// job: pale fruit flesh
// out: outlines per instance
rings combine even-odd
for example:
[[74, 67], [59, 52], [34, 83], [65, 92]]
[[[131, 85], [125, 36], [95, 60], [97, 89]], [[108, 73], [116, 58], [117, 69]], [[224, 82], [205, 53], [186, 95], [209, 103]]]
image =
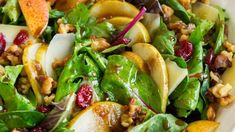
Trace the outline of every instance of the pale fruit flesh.
[[232, 63], [232, 67], [227, 69], [226, 70], [223, 74], [222, 77], [223, 84], [230, 84], [231, 85], [233, 89], [232, 90], [232, 95], [234, 95], [235, 93], [235, 57], [233, 57]]
[[45, 74], [46, 64], [46, 54], [48, 47], [48, 45], [46, 44], [42, 44], [37, 51], [36, 54], [35, 58], [36, 62], [40, 64], [43, 72], [43, 74]]
[[158, 50], [153, 46], [149, 44], [145, 43], [136, 43], [138, 44], [134, 44], [132, 47], [133, 52], [139, 55], [147, 64], [150, 71], [150, 74], [153, 79], [158, 86], [160, 93], [162, 107], [161, 105], [161, 112], [165, 112], [168, 98], [168, 75], [166, 65], [164, 60]]

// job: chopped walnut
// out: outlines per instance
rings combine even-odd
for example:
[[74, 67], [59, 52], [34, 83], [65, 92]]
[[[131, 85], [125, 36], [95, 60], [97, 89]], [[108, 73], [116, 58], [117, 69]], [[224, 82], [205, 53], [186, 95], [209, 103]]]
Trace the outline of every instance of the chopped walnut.
[[163, 3], [162, 8], [164, 15], [165, 19], [169, 20], [174, 13], [174, 10], [170, 7], [166, 5], [165, 6]]
[[214, 87], [210, 88], [211, 91], [216, 98], [220, 98], [228, 96], [229, 92], [232, 88], [233, 87], [229, 84], [224, 85], [222, 84], [216, 84]]
[[177, 31], [181, 31], [179, 30], [184, 29], [188, 26], [182, 21], [177, 21], [173, 23], [169, 23], [168, 25], [169, 29]]
[[211, 71], [210, 74], [210, 76], [211, 80], [216, 82], [217, 83], [222, 83], [223, 82], [220, 78], [219, 74], [217, 73], [215, 73]]
[[15, 128], [10, 131], [12, 132], [22, 132], [20, 131]]
[[102, 51], [110, 47], [110, 44], [105, 40], [107, 39], [102, 38], [98, 38], [92, 37], [91, 40], [92, 40], [91, 47], [93, 50], [98, 51]]
[[65, 34], [69, 32], [74, 32], [75, 30], [75, 29], [74, 25], [70, 24], [64, 24], [62, 19], [58, 19], [57, 24], [58, 22], [59, 28], [58, 29], [58, 33]]
[[178, 0], [180, 3], [186, 10], [191, 9], [191, 0]]
[[226, 96], [221, 98], [216, 99], [218, 100], [216, 101], [222, 106], [226, 106], [230, 104], [235, 100], [235, 96], [229, 95]]
[[210, 3], [210, 0], [198, 0], [203, 3], [208, 4]]
[[64, 67], [64, 66], [70, 58], [72, 56], [68, 55], [70, 56], [66, 56], [63, 60], [55, 60], [52, 64], [52, 68], [55, 69], [59, 68]]
[[228, 41], [225, 41], [223, 45], [229, 52], [231, 52], [235, 53], [235, 45], [234, 45]]
[[56, 83], [52, 78], [48, 76], [41, 75], [37, 78], [41, 85], [41, 93], [45, 95], [47, 95], [51, 94], [52, 90], [52, 89], [56, 88]]
[[0, 76], [6, 75], [5, 74], [5, 70], [3, 66], [1, 64], [0, 67]]
[[128, 106], [125, 107], [124, 114], [122, 114], [121, 119], [121, 125], [124, 127], [132, 127], [130, 126], [135, 125], [139, 123], [143, 122], [144, 119], [146, 115], [147, 114], [143, 111], [141, 106], [136, 105], [136, 101], [135, 99], [131, 99]]
[[18, 91], [24, 94], [27, 94], [31, 86], [31, 85], [27, 77], [28, 76], [23, 76], [19, 77], [19, 78], [17, 82], [16, 87]]
[[224, 51], [221, 52], [221, 54], [227, 57], [229, 61], [231, 61], [232, 63], [233, 53], [232, 52], [228, 52], [224, 50]]
[[213, 121], [215, 120], [216, 116], [216, 109], [214, 105], [215, 104], [209, 104], [207, 111], [207, 116], [208, 120]]
[[22, 61], [23, 49], [16, 45], [12, 45], [4, 52], [3, 53], [0, 58], [0, 64], [4, 65], [8, 64], [15, 65], [22, 64]]
[[55, 97], [55, 94], [51, 94], [50, 96], [45, 96], [44, 99], [45, 104], [48, 105], [52, 103]]
[[232, 63], [229, 59], [225, 54], [219, 54], [215, 59], [214, 64], [214, 68], [217, 69], [224, 69], [228, 68], [232, 66]]

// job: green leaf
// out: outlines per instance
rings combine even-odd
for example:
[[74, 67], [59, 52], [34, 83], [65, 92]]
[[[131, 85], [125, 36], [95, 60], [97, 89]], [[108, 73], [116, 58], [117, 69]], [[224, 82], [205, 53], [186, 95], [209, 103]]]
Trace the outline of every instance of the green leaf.
[[21, 72], [23, 68], [23, 65], [19, 65], [15, 66], [6, 66], [5, 69], [5, 74], [4, 76], [0, 76], [0, 80], [2, 83], [6, 83], [12, 85], [14, 85], [16, 81], [17, 78]]
[[63, 17], [65, 15], [64, 12], [54, 9], [51, 9], [49, 12], [49, 18], [52, 19], [57, 19]]
[[15, 23], [17, 22], [19, 17], [21, 13], [20, 8], [18, 2], [18, 0], [7, 0], [5, 6], [3, 8], [3, 13], [10, 18], [11, 23]]
[[0, 121], [0, 131], [3, 132], [9, 132], [10, 131], [7, 127], [5, 123], [1, 120]]
[[184, 122], [174, 117], [173, 115], [169, 114], [158, 114], [156, 115], [145, 122], [134, 127], [130, 129], [130, 132], [180, 132], [184, 130], [187, 126], [187, 123]]
[[170, 59], [172, 61], [176, 62], [177, 65], [181, 68], [187, 68], [187, 64], [185, 60], [183, 58], [172, 55], [166, 54], [162, 54], [162, 56], [164, 59], [165, 60]]
[[174, 100], [180, 96], [187, 88], [188, 83], [189, 81], [189, 77], [188, 76], [186, 77], [185, 78], [176, 88], [171, 94], [169, 97], [171, 100]]
[[8, 112], [0, 113], [0, 118], [5, 124], [9, 129], [18, 128], [31, 128], [35, 126], [43, 120], [45, 116], [44, 115], [44, 114], [37, 111], [11, 111], [13, 112]]

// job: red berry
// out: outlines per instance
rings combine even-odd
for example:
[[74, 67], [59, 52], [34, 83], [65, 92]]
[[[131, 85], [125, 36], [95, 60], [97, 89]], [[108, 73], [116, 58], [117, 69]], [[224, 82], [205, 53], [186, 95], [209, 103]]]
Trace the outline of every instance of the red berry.
[[206, 64], [208, 64], [208, 66], [212, 66], [214, 62], [215, 57], [214, 50], [211, 48], [209, 49], [204, 61], [205, 61]]
[[14, 44], [19, 45], [24, 43], [28, 40], [29, 36], [28, 32], [25, 30], [21, 30], [17, 35], [15, 39], [14, 40]]
[[91, 86], [90, 86], [87, 84], [82, 84], [78, 92], [77, 93], [76, 103], [79, 108], [84, 109], [90, 105], [92, 100], [92, 90]]
[[190, 59], [193, 53], [193, 48], [192, 44], [188, 41], [186, 40], [181, 41], [179, 43], [179, 47], [175, 52], [176, 56], [184, 58], [186, 60]]
[[6, 45], [6, 41], [4, 36], [3, 33], [0, 32], [0, 54], [1, 54], [5, 51]]
[[39, 112], [46, 113], [50, 112], [53, 108], [53, 106], [51, 105], [45, 106], [47, 105], [41, 105], [37, 107], [37, 109]]
[[41, 127], [36, 127], [32, 129], [31, 128], [30, 132], [46, 132], [46, 130]]

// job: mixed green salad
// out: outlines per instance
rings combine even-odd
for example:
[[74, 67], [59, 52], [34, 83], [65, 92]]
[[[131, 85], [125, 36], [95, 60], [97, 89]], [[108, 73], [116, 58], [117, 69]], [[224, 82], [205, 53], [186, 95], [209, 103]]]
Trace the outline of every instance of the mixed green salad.
[[229, 30], [227, 26], [228, 16], [225, 9], [211, 5], [208, 0], [90, 0], [0, 0], [0, 131], [45, 132], [49, 131], [58, 132], [87, 132], [94, 131], [100, 132], [119, 131], [142, 132], [209, 132], [216, 131], [220, 123], [215, 121], [218, 108], [228, 106], [234, 101], [235, 97], [229, 93], [234, 84], [235, 69], [233, 56], [235, 52], [235, 45], [229, 42], [228, 37]]

